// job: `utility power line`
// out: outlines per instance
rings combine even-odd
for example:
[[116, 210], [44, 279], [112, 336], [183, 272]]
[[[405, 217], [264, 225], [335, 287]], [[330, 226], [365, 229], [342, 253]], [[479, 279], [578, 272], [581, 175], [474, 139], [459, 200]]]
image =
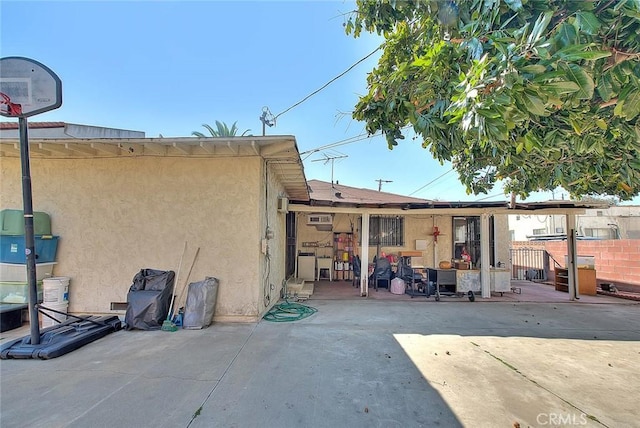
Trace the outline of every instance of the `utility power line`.
[[413, 192], [408, 195], [409, 196], [413, 195], [426, 187], [430, 185], [441, 178], [453, 171], [454, 171], [453, 168], [452, 168], [429, 182]]
[[365, 133], [351, 137], [313, 149], [308, 150], [300, 153], [300, 155], [308, 155], [302, 159], [303, 161], [314, 153], [329, 149], [340, 146], [364, 140], [380, 135], [379, 133], [369, 135]]
[[[379, 131], [375, 133], [370, 135], [368, 133], [364, 133], [351, 137], [332, 143], [302, 152], [301, 151], [300, 155], [308, 155], [324, 150], [343, 145], [349, 144], [382, 135]], [[412, 125], [407, 125], [399, 129], [409, 129]], [[301, 160], [305, 161], [306, 157]]]
[[369, 54], [359, 60], [337, 76], [332, 79], [321, 87], [308, 95], [301, 100], [291, 106], [273, 117], [274, 122], [278, 117], [296, 107], [324, 89], [332, 83], [340, 78], [346, 74], [358, 65], [370, 57], [379, 50], [382, 48], [379, 46]]
[[477, 199], [473, 202], [478, 202], [495, 197], [500, 196], [500, 195], [505, 196], [504, 193], [496, 193], [492, 195], [491, 195], [478, 199]]

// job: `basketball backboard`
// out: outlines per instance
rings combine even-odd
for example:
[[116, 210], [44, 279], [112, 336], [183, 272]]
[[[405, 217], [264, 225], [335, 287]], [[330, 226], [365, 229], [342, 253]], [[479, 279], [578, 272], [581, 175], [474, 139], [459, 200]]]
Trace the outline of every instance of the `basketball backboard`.
[[6, 57], [0, 59], [0, 115], [10, 117], [27, 117], [58, 108], [62, 103], [62, 88], [61, 81], [55, 73], [43, 64], [31, 59], [20, 57]]

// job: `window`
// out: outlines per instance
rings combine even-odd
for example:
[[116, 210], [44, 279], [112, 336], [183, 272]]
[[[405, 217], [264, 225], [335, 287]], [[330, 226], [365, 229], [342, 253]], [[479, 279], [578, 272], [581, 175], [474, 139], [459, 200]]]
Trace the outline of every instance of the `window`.
[[369, 241], [370, 245], [393, 246], [404, 246], [404, 218], [397, 216], [371, 216], [370, 218]]
[[615, 239], [615, 233], [612, 229], [606, 228], [584, 228], [584, 236], [597, 238], [604, 239]]
[[543, 235], [547, 233], [547, 232], [546, 228], [539, 228], [537, 229], [533, 229], [533, 235]]

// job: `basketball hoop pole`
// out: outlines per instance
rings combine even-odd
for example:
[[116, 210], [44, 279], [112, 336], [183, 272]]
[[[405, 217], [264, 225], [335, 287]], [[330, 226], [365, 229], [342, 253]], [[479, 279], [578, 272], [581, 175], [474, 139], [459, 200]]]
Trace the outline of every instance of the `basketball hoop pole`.
[[36, 278], [35, 245], [32, 196], [32, 188], [30, 168], [27, 118], [19, 116], [20, 149], [22, 174], [23, 208], [25, 232], [25, 247], [28, 285], [29, 289], [29, 316], [30, 322], [31, 344], [37, 346], [40, 342], [40, 334], [38, 318], [37, 302], [37, 283]]
[[31, 345], [40, 345], [40, 335], [38, 315], [38, 300], [33, 209], [27, 117], [58, 108], [62, 103], [62, 87], [60, 78], [49, 68], [34, 60], [22, 57], [6, 57], [0, 59], [0, 115], [10, 117], [18, 117], [19, 124], [20, 156], [21, 160], [25, 251], [27, 274], [27, 282], [29, 293], [29, 318], [31, 337]]

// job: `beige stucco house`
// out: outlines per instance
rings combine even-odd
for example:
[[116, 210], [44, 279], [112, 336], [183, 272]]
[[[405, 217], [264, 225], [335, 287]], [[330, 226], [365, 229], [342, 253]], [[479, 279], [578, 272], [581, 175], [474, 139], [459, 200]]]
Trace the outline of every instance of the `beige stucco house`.
[[[220, 281], [214, 321], [257, 321], [278, 301], [288, 280], [301, 276], [298, 260], [301, 254], [314, 255], [313, 275], [339, 274], [333, 267], [342, 245], [368, 262], [378, 253], [397, 254], [410, 251], [424, 267], [437, 267], [440, 261], [455, 258], [461, 245], [471, 246], [474, 266], [483, 270], [482, 297], [490, 297], [489, 268], [509, 260], [507, 215], [534, 209], [550, 213], [568, 213], [580, 210], [576, 206], [510, 205], [503, 202], [447, 202], [419, 199], [307, 179], [294, 136], [247, 137], [221, 138], [30, 138], [31, 168], [34, 210], [50, 213], [53, 234], [60, 236], [54, 275], [70, 277], [69, 313], [123, 313], [116, 303], [125, 301], [133, 276], [142, 268], [177, 270], [186, 241], [187, 245], [183, 269], [177, 281], [178, 292], [187, 284], [186, 271], [199, 250], [188, 282], [214, 276]], [[23, 208], [19, 140], [11, 136], [0, 138], [0, 208]], [[353, 292], [367, 297], [369, 285], [367, 275], [363, 275], [359, 285]], [[330, 224], [316, 224], [308, 218], [330, 216]], [[317, 260], [331, 261], [331, 269], [317, 270]], [[350, 234], [351, 244], [340, 243], [343, 234]], [[388, 241], [390, 231], [398, 234]]]
[[[51, 215], [52, 233], [60, 237], [54, 275], [71, 277], [69, 289], [69, 311], [80, 313], [111, 313], [111, 302], [124, 302], [133, 277], [142, 267], [177, 271], [186, 240], [188, 248], [183, 263], [189, 267], [198, 247], [199, 253], [191, 274], [190, 282], [212, 275], [220, 280], [216, 316], [219, 321], [242, 321], [255, 320], [278, 299], [285, 275], [285, 213], [277, 210], [278, 197], [283, 196], [303, 202], [309, 199], [306, 182], [295, 139], [287, 136], [274, 137], [215, 139], [182, 138], [162, 139], [31, 139], [31, 169], [34, 210], [47, 212]], [[22, 208], [21, 171], [18, 142], [2, 138], [0, 145], [0, 208]], [[186, 266], [178, 280], [178, 291], [186, 278]]]

